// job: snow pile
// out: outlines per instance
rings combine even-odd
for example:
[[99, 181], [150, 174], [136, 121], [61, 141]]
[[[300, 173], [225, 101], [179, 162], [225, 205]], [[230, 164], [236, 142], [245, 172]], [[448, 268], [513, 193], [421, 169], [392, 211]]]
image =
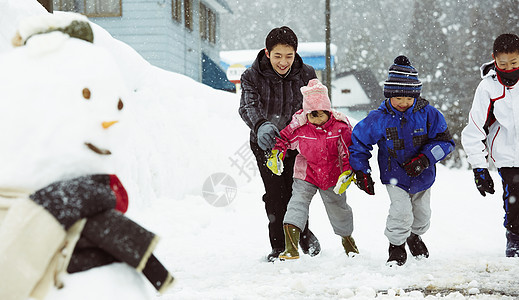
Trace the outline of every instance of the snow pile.
[[129, 89], [128, 104], [125, 108], [129, 115], [128, 130], [120, 144], [125, 146], [119, 156], [118, 170], [122, 177], [126, 177], [137, 196], [134, 201], [149, 201], [155, 197], [176, 195], [181, 196], [187, 193], [201, 193], [202, 185], [207, 177], [228, 167], [231, 162], [229, 158], [248, 141], [248, 129], [237, 116], [239, 101], [239, 95], [213, 89], [181, 74], [169, 72], [151, 65], [129, 46], [113, 38], [102, 28], [94, 24], [94, 43], [111, 51], [123, 75], [124, 82]]
[[[504, 257], [505, 236], [502, 224], [502, 203], [498, 192], [483, 199], [475, 189], [471, 170], [450, 170], [438, 165], [438, 179], [433, 187], [431, 200], [433, 212], [431, 228], [423, 237], [431, 253], [430, 259], [417, 261], [412, 258], [401, 268], [386, 268], [388, 242], [383, 234], [389, 203], [387, 193], [378, 179], [376, 167], [374, 173], [376, 195], [370, 197], [353, 186], [347, 191], [348, 200], [353, 209], [355, 226], [354, 235], [361, 254], [354, 258], [346, 258], [338, 236], [334, 235], [320, 198], [316, 196], [311, 206], [310, 227], [321, 241], [322, 253], [314, 258], [303, 255], [298, 261], [266, 263], [264, 257], [269, 251], [267, 222], [262, 201], [263, 186], [248, 146], [248, 130], [238, 115], [239, 96], [212, 89], [181, 75], [168, 72], [149, 65], [130, 47], [112, 38], [98, 26], [94, 26], [95, 45], [111, 53], [113, 62], [95, 63], [73, 70], [67, 70], [68, 56], [57, 52], [53, 64], [38, 67], [48, 54], [36, 51], [30, 55], [26, 50], [1, 52], [0, 57], [11, 57], [12, 61], [6, 61], [14, 75], [3, 83], [16, 86], [0, 94], [0, 101], [41, 97], [40, 106], [30, 108], [16, 116], [4, 115], [12, 120], [11, 126], [30, 123], [25, 132], [8, 133], [1, 147], [9, 147], [11, 155], [22, 168], [36, 168], [30, 162], [46, 153], [59, 150], [52, 145], [52, 135], [44, 135], [46, 149], [38, 148], [31, 152], [19, 152], [28, 162], [17, 156], [16, 148], [23, 149], [38, 139], [37, 128], [52, 125], [55, 130], [88, 133], [96, 132], [70, 102], [58, 110], [48, 111], [44, 99], [52, 96], [63, 102], [76, 89], [73, 78], [119, 70], [126, 89], [120, 122], [114, 125], [111, 147], [114, 168], [130, 193], [129, 216], [143, 226], [163, 237], [155, 253], [177, 279], [176, 285], [164, 295], [158, 296], [142, 276], [123, 264], [115, 264], [64, 277], [65, 288], [51, 291], [48, 299], [284, 299], [511, 299], [519, 297], [519, 261]], [[233, 202], [223, 208], [210, 205], [202, 195], [203, 186], [210, 175], [218, 172], [226, 174], [237, 182], [234, 191], [230, 186], [215, 188], [218, 193], [226, 193]], [[76, 112], [68, 118], [85, 122], [85, 128], [55, 123], [51, 116], [55, 114], [64, 115], [71, 111]], [[117, 90], [112, 80], [95, 84], [109, 95]], [[38, 109], [48, 118], [35, 123]], [[12, 27], [0, 28], [2, 36], [10, 34]], [[5, 15], [14, 23], [21, 15]], [[22, 73], [29, 70], [35, 74], [25, 78]], [[34, 79], [43, 83], [34, 85], [27, 78]], [[91, 50], [81, 54], [88, 56], [98, 51]], [[498, 175], [493, 171], [492, 175], [498, 186]], [[112, 100], [106, 100], [107, 108], [112, 107]], [[55, 91], [44, 84], [60, 88]], [[13, 128], [2, 127], [2, 131], [9, 131]], [[2, 49], [8, 48], [2, 40]], [[102, 132], [96, 137], [102, 141]]]
[[[119, 98], [125, 104], [122, 113], [125, 119], [113, 126], [116, 133], [110, 135], [113, 161], [94, 171], [115, 170], [129, 191], [134, 205], [149, 204], [156, 196], [175, 195], [180, 196], [186, 193], [200, 193], [205, 178], [230, 165], [229, 157], [248, 140], [248, 130], [239, 119], [228, 117], [237, 115], [239, 100], [236, 95], [212, 89], [180, 74], [168, 72], [152, 66], [126, 44], [112, 38], [104, 29], [92, 23], [94, 34], [94, 45], [75, 39], [70, 39], [59, 31], [32, 37], [26, 46], [3, 52], [2, 69], [2, 80], [10, 84], [3, 85], [0, 91], [2, 110], [12, 112], [2, 119], [2, 128], [8, 128], [12, 124], [18, 124], [12, 130], [2, 130], [2, 139], [10, 142], [0, 149], [3, 165], [0, 179], [10, 187], [33, 189], [39, 187], [47, 180], [62, 178], [63, 171], [75, 161], [82, 160], [85, 168], [73, 171], [82, 172], [93, 164], [90, 150], [80, 158], [66, 159], [87, 148], [83, 145], [95, 130], [94, 124], [117, 119], [101, 114], [92, 119], [89, 106], [102, 105], [116, 108]], [[29, 21], [23, 28], [32, 33], [39, 25]], [[85, 87], [92, 91], [92, 99], [85, 100], [81, 92]], [[65, 13], [55, 12], [67, 19], [72, 19]], [[53, 143], [60, 139], [68, 143]], [[228, 131], [229, 135], [215, 134]]]

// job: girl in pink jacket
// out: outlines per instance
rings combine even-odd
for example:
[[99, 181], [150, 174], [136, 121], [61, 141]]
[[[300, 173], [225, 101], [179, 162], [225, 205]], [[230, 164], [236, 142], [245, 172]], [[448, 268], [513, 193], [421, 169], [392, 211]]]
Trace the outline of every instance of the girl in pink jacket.
[[282, 260], [299, 258], [298, 246], [300, 231], [307, 223], [310, 201], [318, 190], [323, 200], [331, 224], [336, 234], [342, 237], [342, 243], [346, 253], [351, 256], [359, 252], [351, 235], [353, 230], [353, 219], [352, 210], [346, 201], [346, 196], [344, 192], [353, 179], [352, 172], [349, 162], [349, 155], [348, 148], [351, 144], [351, 136], [352, 128], [346, 116], [336, 111], [332, 111], [327, 88], [316, 79], [311, 79], [307, 86], [300, 88], [303, 95], [303, 109], [295, 113], [290, 124], [280, 132], [280, 135], [269, 159], [267, 165], [272, 172], [279, 176], [283, 171], [283, 163], [284, 153], [289, 149], [297, 149], [299, 153], [295, 160], [293, 190], [284, 219], [285, 251], [278, 257]]

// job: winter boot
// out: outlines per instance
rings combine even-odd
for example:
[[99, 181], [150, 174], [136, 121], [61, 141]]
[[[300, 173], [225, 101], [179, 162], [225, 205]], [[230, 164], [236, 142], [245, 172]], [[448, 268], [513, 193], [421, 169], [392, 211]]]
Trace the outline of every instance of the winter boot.
[[351, 257], [352, 257], [359, 253], [358, 249], [355, 243], [355, 240], [350, 236], [345, 236], [347, 237], [342, 237], [342, 244], [344, 248], [347, 255]]
[[519, 257], [519, 235], [515, 234], [508, 230], [506, 232], [507, 243], [506, 246], [506, 256], [509, 257]]
[[411, 253], [415, 258], [419, 259], [423, 258], [427, 258], [429, 257], [429, 253], [427, 248], [420, 236], [413, 233], [411, 233], [411, 234], [407, 239], [407, 244]]
[[386, 264], [387, 265], [391, 267], [395, 265], [400, 266], [404, 265], [407, 259], [407, 254], [405, 248], [405, 243], [402, 243], [404, 244], [398, 246], [391, 244], [390, 243], [389, 250], [389, 257]]
[[279, 260], [292, 259], [299, 259], [298, 244], [300, 236], [300, 230], [296, 226], [289, 224], [284, 224], [283, 228], [285, 236], [285, 251], [279, 255]]
[[285, 249], [277, 248], [273, 248], [270, 254], [267, 255], [267, 261], [270, 262], [274, 262], [284, 250]]
[[299, 242], [300, 245], [303, 252], [303, 253], [308, 254], [313, 257], [320, 253], [321, 249], [320, 244], [316, 236], [307, 228], [307, 229], [300, 234], [301, 238]]

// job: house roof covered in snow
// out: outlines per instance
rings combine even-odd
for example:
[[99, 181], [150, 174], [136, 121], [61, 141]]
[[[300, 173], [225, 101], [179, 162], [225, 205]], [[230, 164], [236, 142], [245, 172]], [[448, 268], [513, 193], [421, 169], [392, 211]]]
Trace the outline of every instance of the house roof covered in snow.
[[337, 107], [354, 107], [361, 110], [368, 109], [372, 109], [376, 107], [380, 100], [384, 98], [382, 89], [373, 73], [367, 69], [361, 70], [354, 70], [337, 74], [332, 84], [332, 97], [333, 105]]
[[204, 0], [204, 2], [214, 8], [217, 12], [222, 13], [233, 13], [230, 7], [226, 1], [224, 0]]
[[[326, 44], [323, 42], [309, 42], [305, 43], [299, 43], [297, 52], [301, 57], [305, 63], [310, 65], [317, 70], [322, 70], [325, 66], [325, 62]], [[231, 65], [236, 64], [240, 64], [246, 67], [250, 67], [256, 58], [257, 54], [262, 49], [248, 49], [246, 50], [220, 51], [221, 66], [225, 70]], [[332, 67], [336, 57], [337, 46], [333, 44], [330, 45], [330, 50], [332, 58]]]

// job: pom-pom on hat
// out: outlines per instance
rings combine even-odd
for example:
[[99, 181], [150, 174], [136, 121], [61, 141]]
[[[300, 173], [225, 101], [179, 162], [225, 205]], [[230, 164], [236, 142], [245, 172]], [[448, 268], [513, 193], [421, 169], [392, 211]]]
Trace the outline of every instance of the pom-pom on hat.
[[328, 90], [326, 86], [321, 83], [318, 79], [311, 79], [307, 85], [300, 88], [303, 95], [303, 110], [305, 113], [309, 113], [313, 111], [321, 110], [326, 111], [331, 111], [331, 103], [328, 96]]
[[384, 95], [386, 98], [397, 97], [409, 97], [416, 98], [420, 96], [422, 85], [421, 81], [418, 78], [418, 72], [411, 64], [409, 60], [406, 56], [401, 55], [394, 59], [394, 64], [390, 66], [388, 78], [384, 83]]

